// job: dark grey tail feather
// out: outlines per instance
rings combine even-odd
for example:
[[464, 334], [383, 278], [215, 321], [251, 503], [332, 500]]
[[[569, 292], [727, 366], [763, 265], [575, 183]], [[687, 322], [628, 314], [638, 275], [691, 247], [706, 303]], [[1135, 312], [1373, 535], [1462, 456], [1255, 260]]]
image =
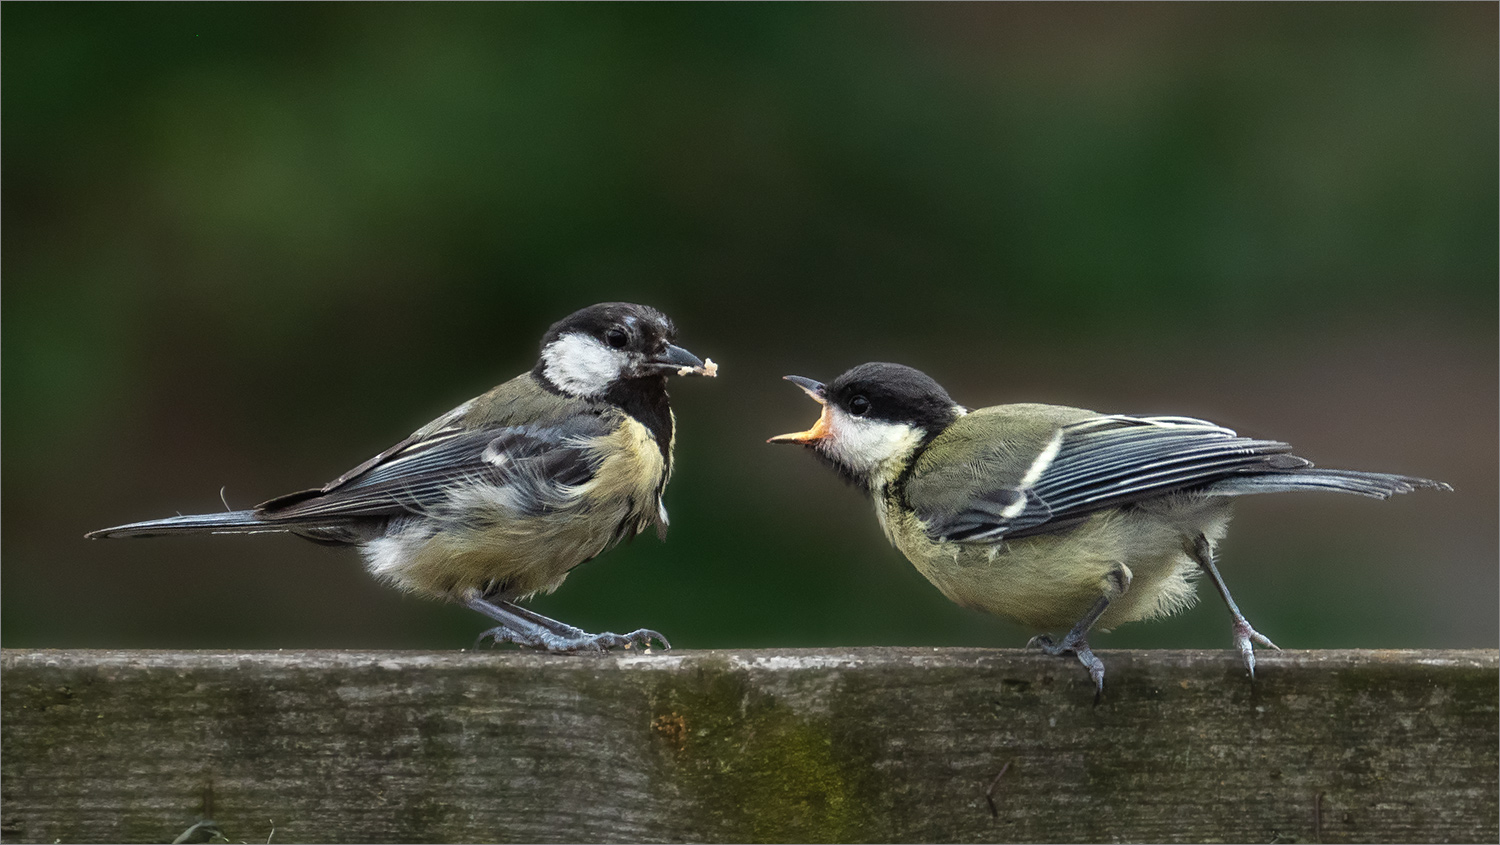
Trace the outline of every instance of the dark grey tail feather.
[[1302, 470], [1232, 477], [1215, 482], [1203, 489], [1211, 495], [1235, 496], [1265, 493], [1319, 490], [1356, 494], [1385, 500], [1395, 494], [1411, 492], [1419, 488], [1453, 490], [1450, 485], [1432, 480], [1400, 475], [1347, 470], [1307, 468]]
[[253, 510], [241, 510], [228, 512], [179, 516], [133, 523], [91, 532], [84, 536], [89, 539], [136, 537], [147, 537], [189, 533], [247, 533], [290, 530], [285, 524], [270, 523], [257, 518]]

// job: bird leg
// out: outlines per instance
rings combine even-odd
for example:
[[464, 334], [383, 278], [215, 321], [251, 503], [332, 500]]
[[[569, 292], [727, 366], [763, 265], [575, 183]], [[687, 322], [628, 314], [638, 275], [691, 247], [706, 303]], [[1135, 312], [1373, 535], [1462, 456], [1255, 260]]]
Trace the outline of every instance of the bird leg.
[[1102, 695], [1104, 675], [1104, 667], [1102, 661], [1093, 654], [1086, 640], [1088, 632], [1109, 605], [1111, 597], [1107, 595], [1101, 597], [1093, 607], [1083, 616], [1060, 642], [1054, 643], [1048, 634], [1038, 635], [1028, 642], [1028, 646], [1035, 645], [1048, 654], [1056, 656], [1072, 652], [1087, 669], [1096, 687], [1096, 703]]
[[488, 637], [496, 643], [511, 642], [526, 647], [557, 653], [572, 653], [580, 651], [604, 651], [611, 648], [636, 644], [648, 647], [654, 638], [669, 650], [671, 646], [664, 636], [654, 630], [640, 629], [625, 635], [612, 633], [592, 634], [536, 613], [504, 600], [488, 600], [475, 595], [465, 600], [466, 606], [497, 621], [501, 625], [482, 632], [476, 641], [476, 647]]
[[1200, 534], [1196, 539], [1192, 553], [1200, 568], [1207, 574], [1224, 601], [1232, 617], [1233, 643], [1240, 653], [1253, 681], [1255, 673], [1254, 643], [1280, 650], [1271, 640], [1254, 629], [1239, 610], [1215, 565], [1212, 547], [1206, 536]]

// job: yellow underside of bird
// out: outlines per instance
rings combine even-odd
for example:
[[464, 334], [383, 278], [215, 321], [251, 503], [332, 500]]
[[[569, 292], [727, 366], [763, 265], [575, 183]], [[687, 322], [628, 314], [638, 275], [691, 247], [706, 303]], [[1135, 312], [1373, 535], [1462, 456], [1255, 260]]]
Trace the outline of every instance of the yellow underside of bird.
[[[628, 416], [612, 434], [583, 441], [584, 447], [604, 457], [593, 479], [568, 490], [559, 506], [540, 516], [520, 518], [504, 486], [476, 484], [454, 487], [446, 505], [433, 514], [439, 521], [414, 521], [410, 528], [375, 540], [363, 548], [370, 573], [401, 589], [442, 598], [463, 599], [472, 591], [485, 591], [490, 584], [504, 584], [506, 597], [519, 599], [558, 588], [573, 567], [602, 553], [616, 542], [658, 523], [658, 494], [663, 485], [666, 462], [649, 430]], [[444, 511], [464, 515], [461, 522], [443, 520]], [[445, 529], [433, 534], [434, 524], [442, 524]], [[624, 524], [628, 529], [617, 533], [612, 528]]]
[[[1112, 599], [1097, 625], [1102, 629], [1168, 615], [1191, 607], [1196, 601], [1195, 580], [1201, 569], [1190, 555], [1193, 540], [1200, 531], [1215, 543], [1226, 531], [1231, 509], [1227, 500], [1182, 494], [1136, 504], [1131, 519], [1124, 519], [1119, 508], [1102, 511], [1071, 528], [997, 543], [971, 544], [930, 540], [924, 524], [913, 514], [888, 501], [880, 502], [889, 539], [944, 596], [963, 606], [1005, 617], [1037, 630], [1067, 630], [1105, 595]], [[1114, 574], [1124, 567], [1124, 578]]]

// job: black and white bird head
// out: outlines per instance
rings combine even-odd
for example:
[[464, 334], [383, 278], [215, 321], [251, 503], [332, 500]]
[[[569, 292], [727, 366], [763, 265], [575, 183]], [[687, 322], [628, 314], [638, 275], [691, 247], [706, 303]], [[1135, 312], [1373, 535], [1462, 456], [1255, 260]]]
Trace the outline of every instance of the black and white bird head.
[[579, 398], [598, 398], [630, 382], [653, 380], [656, 386], [664, 385], [666, 375], [693, 373], [708, 375], [704, 362], [685, 349], [673, 344], [677, 330], [670, 319], [656, 309], [643, 305], [616, 302], [597, 304], [580, 310], [554, 324], [543, 337], [541, 355], [535, 370], [536, 376], [561, 393]]
[[805, 431], [770, 438], [770, 443], [790, 443], [808, 446], [851, 481], [869, 487], [887, 484], [917, 449], [966, 412], [937, 382], [918, 370], [900, 364], [867, 363], [846, 371], [829, 386], [801, 376], [786, 376], [823, 406], [822, 414], [813, 427]]

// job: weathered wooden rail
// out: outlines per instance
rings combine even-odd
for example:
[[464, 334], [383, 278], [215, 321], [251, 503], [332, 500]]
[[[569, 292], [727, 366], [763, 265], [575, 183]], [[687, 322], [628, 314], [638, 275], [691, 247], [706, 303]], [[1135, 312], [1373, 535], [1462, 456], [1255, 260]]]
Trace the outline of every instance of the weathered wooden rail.
[[1086, 674], [1068, 660], [1003, 650], [852, 649], [827, 651], [717, 651], [565, 657], [517, 653], [4, 651], [0, 666], [0, 837], [14, 842], [205, 841], [217, 834], [234, 842], [532, 841], [1495, 841], [1500, 836], [1499, 661], [1496, 651], [1331, 651], [1264, 653], [1253, 686], [1229, 652], [1102, 651], [1109, 672], [1105, 699], [1096, 706]]

